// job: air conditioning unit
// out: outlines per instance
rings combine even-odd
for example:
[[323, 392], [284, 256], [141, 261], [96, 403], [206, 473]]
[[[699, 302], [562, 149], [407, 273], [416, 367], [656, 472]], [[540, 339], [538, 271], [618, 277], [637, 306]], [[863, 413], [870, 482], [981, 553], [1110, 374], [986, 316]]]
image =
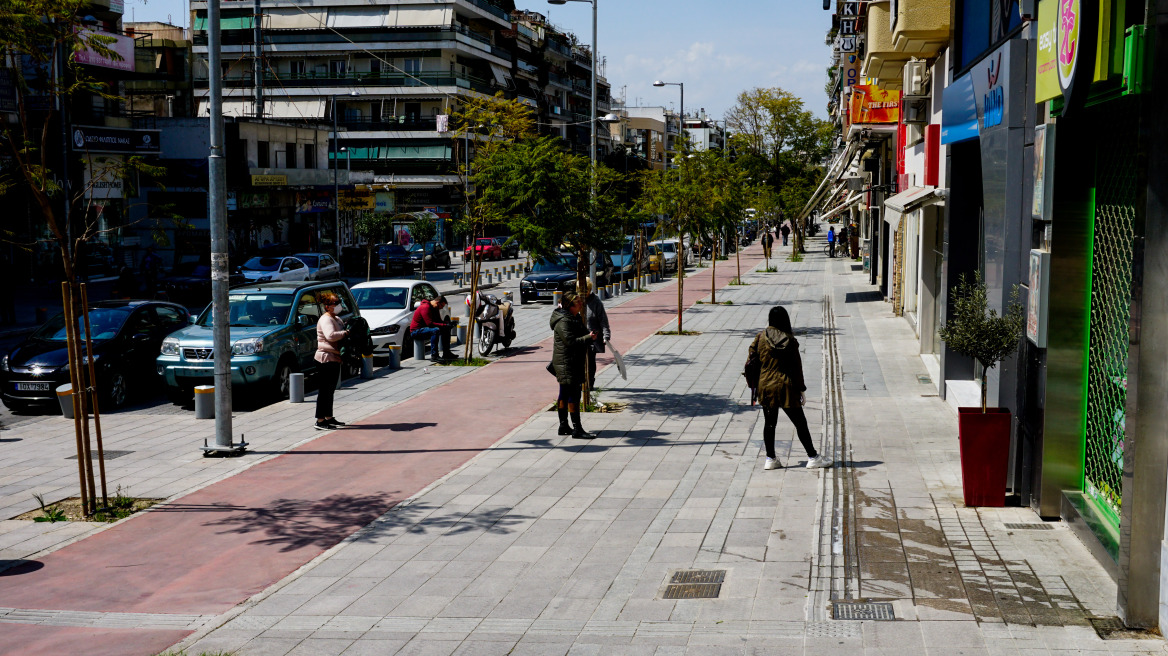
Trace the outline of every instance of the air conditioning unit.
[[925, 61], [911, 60], [905, 64], [903, 71], [903, 92], [905, 96], [923, 96], [927, 95], [926, 88], [926, 82], [928, 74], [928, 68]]

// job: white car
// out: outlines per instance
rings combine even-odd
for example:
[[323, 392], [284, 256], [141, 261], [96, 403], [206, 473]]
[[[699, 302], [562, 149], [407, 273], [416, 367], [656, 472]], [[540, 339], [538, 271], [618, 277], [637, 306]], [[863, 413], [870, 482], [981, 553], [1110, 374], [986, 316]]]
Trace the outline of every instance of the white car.
[[689, 265], [689, 249], [684, 248], [679, 240], [675, 239], [665, 239], [652, 242], [652, 244], [659, 247], [664, 257], [665, 263], [665, 268], [667, 272], [676, 272], [678, 264], [678, 257], [680, 253], [684, 267]]
[[[430, 282], [405, 279], [384, 279], [356, 284], [351, 290], [356, 301], [362, 317], [366, 319], [370, 327], [375, 356], [389, 356], [389, 345], [404, 346], [416, 305], [421, 299], [436, 300], [440, 295]], [[412, 356], [412, 345], [402, 349], [401, 357], [406, 358]], [[443, 319], [449, 319], [449, 306], [442, 311]]]
[[298, 253], [293, 256], [301, 261], [310, 269], [308, 280], [325, 280], [340, 279], [341, 273], [339, 262], [330, 255], [322, 253]]
[[240, 267], [240, 272], [248, 282], [297, 281], [309, 280], [310, 270], [305, 263], [295, 257], [277, 257], [257, 256], [250, 259]]

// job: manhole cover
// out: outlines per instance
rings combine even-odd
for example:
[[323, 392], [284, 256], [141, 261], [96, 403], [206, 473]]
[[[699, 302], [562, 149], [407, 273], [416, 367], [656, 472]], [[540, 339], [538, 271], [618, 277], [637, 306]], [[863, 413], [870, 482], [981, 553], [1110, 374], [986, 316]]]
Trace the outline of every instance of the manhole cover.
[[719, 598], [721, 587], [725, 580], [726, 570], [679, 570], [672, 575], [663, 595], [663, 599], [711, 599]]
[[833, 602], [833, 619], [838, 620], [894, 620], [895, 617], [892, 603], [837, 602]]
[[[133, 451], [119, 450], [104, 450], [103, 455], [105, 460], [111, 460], [133, 453]], [[95, 448], [91, 452], [91, 459], [97, 459], [98, 454]], [[71, 455], [65, 459], [74, 460], [78, 459], [78, 455]]]
[[830, 622], [807, 622], [805, 632], [807, 637], [845, 638], [862, 636], [860, 623], [853, 623], [829, 621]]
[[1089, 618], [1090, 623], [1101, 639], [1106, 640], [1155, 639], [1159, 637], [1143, 629], [1126, 627], [1118, 617], [1111, 616], [1109, 617], [1097, 617]]
[[1002, 524], [1006, 529], [1015, 530], [1053, 530], [1053, 525], [1044, 523], [1032, 523], [1010, 522]]

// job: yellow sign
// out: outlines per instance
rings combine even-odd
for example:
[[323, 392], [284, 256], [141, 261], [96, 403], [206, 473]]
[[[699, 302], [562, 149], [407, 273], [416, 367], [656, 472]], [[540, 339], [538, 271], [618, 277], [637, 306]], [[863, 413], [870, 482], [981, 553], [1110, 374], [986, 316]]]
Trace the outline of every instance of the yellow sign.
[[287, 185], [287, 175], [251, 175], [251, 182], [252, 186], [283, 186]]
[[350, 191], [344, 190], [340, 192], [339, 209], [344, 210], [371, 210], [375, 208], [375, 197], [374, 193], [366, 190], [358, 190]]
[[1036, 68], [1035, 102], [1040, 103], [1062, 95], [1062, 90], [1059, 83], [1057, 45], [1057, 23], [1058, 3], [1054, 0], [1045, 0], [1039, 3]]
[[889, 91], [873, 85], [853, 85], [849, 114], [851, 123], [858, 124], [894, 124], [899, 122], [900, 99], [901, 91]]

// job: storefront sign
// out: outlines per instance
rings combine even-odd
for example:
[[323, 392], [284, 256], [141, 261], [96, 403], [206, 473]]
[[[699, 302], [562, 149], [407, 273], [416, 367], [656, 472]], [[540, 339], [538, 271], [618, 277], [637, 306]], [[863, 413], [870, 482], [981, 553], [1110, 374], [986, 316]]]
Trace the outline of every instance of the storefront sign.
[[1055, 0], [1046, 0], [1039, 4], [1036, 64], [1035, 103], [1046, 101], [1061, 95], [1062, 91], [1059, 84], [1057, 68], [1057, 50], [1056, 46], [1057, 38]]
[[886, 90], [874, 85], [854, 85], [849, 110], [851, 124], [894, 124], [899, 123], [900, 109], [900, 90], [894, 91]]
[[1066, 104], [1071, 105], [1081, 102], [1096, 72], [1095, 60], [1098, 24], [1098, 3], [1078, 0], [1040, 0], [1038, 12], [1038, 38], [1036, 64], [1035, 102], [1043, 102], [1062, 95]]
[[251, 186], [283, 186], [287, 185], [287, 175], [251, 175]]
[[[79, 32], [83, 43], [82, 48], [73, 55], [76, 63], [129, 72], [133, 72], [135, 68], [134, 39], [130, 37], [82, 28]], [[111, 42], [101, 44], [112, 53], [116, 53], [121, 59], [117, 59], [100, 54], [85, 48], [84, 42], [91, 34], [112, 39]]]
[[73, 126], [71, 144], [74, 151], [81, 151], [91, 153], [107, 153], [156, 154], [160, 153], [160, 130], [140, 130], [86, 126]]
[[270, 206], [268, 193], [240, 193], [238, 196], [238, 205], [240, 209], [262, 209]]
[[375, 192], [375, 200], [374, 213], [392, 213], [395, 209], [395, 196], [394, 192]]
[[1032, 218], [1050, 220], [1051, 216], [1053, 180], [1054, 146], [1056, 129], [1053, 123], [1035, 126], [1032, 213]]
[[331, 212], [333, 208], [332, 198], [328, 191], [304, 191], [296, 193], [296, 213], [308, 213]]
[[118, 199], [123, 198], [124, 182], [122, 176], [124, 172], [124, 163], [121, 157], [114, 155], [101, 155], [86, 158], [84, 172], [84, 197], [88, 199]]
[[1050, 252], [1035, 249], [1030, 251], [1026, 330], [1027, 338], [1039, 348], [1046, 348], [1047, 343], [1048, 303]]
[[340, 191], [339, 208], [342, 210], [371, 210], [375, 209], [375, 197], [372, 192], [363, 190], [344, 190]]

